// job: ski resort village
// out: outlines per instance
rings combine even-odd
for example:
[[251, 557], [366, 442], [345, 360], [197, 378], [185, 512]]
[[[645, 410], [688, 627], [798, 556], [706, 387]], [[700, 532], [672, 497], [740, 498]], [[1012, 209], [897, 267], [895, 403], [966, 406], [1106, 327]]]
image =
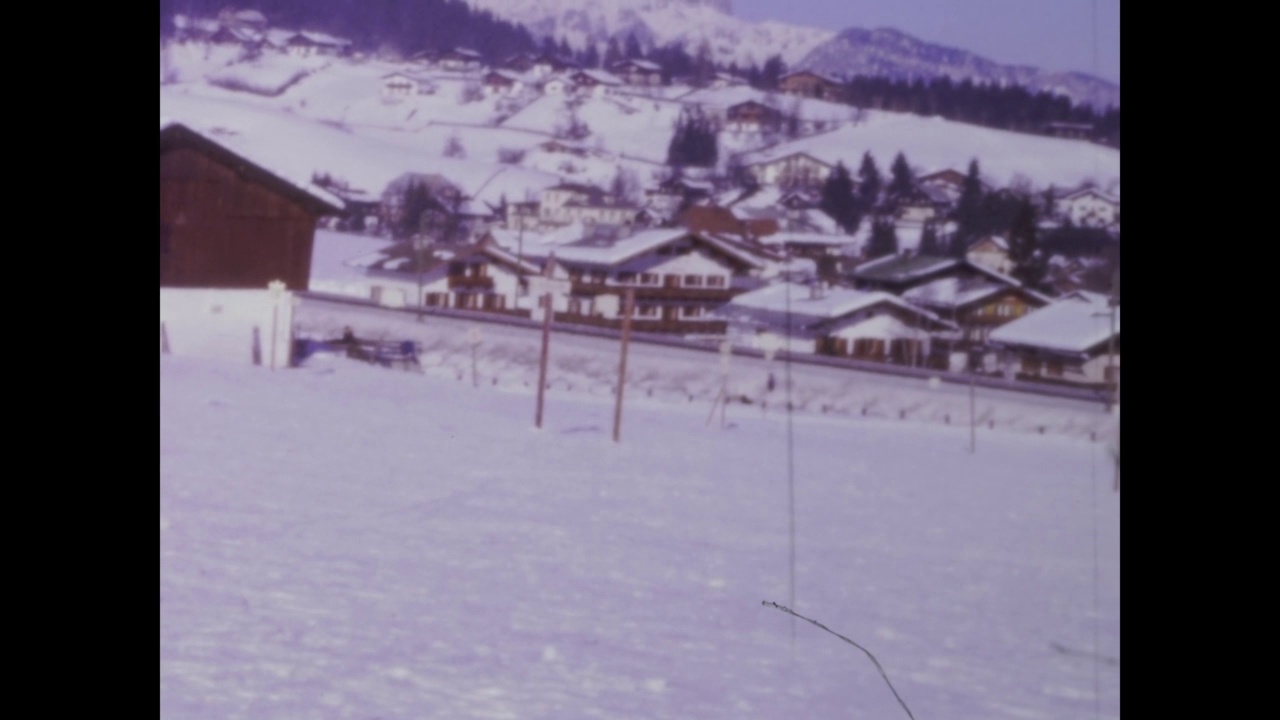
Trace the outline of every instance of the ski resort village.
[[[507, 54], [469, 39], [411, 50], [231, 7], [219, 13], [162, 17], [160, 104], [161, 717], [540, 718], [1119, 718], [1120, 148], [1107, 109], [1055, 95], [962, 81], [875, 81], [801, 60], [833, 33], [771, 30], [785, 40], [748, 62], [724, 49], [677, 51], [641, 33], [594, 43], [570, 32]], [[969, 117], [963, 103], [978, 95], [1022, 109]], [[680, 11], [727, 17], [728, 3], [686, 2]]]

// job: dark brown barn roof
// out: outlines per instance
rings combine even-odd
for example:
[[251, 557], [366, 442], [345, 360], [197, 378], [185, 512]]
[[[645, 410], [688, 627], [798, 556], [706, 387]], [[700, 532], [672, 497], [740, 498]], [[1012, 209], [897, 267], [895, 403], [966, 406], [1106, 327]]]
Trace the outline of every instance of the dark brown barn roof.
[[317, 195], [277, 175], [237, 153], [180, 123], [171, 123], [160, 127], [160, 155], [172, 150], [182, 148], [195, 149], [233, 169], [244, 178], [261, 184], [290, 199], [317, 215], [326, 215], [339, 213], [343, 210], [339, 205], [323, 199]]

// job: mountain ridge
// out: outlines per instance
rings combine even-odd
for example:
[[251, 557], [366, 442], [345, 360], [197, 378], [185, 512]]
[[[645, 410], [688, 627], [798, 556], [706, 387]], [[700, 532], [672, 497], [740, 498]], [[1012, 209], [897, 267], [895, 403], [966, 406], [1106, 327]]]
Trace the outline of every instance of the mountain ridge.
[[966, 50], [925, 41], [893, 28], [862, 29], [846, 28], [831, 40], [815, 48], [796, 64], [796, 68], [837, 76], [872, 75], [897, 80], [932, 79], [945, 76], [957, 82], [966, 80], [1003, 85], [1020, 85], [1034, 92], [1042, 91], [1065, 96], [1076, 102], [1102, 109], [1108, 106], [1120, 107], [1120, 88], [1117, 84], [1081, 71], [1049, 72], [1033, 66], [1003, 64]]
[[733, 16], [730, 0], [464, 0], [474, 8], [485, 10], [500, 18], [522, 24], [531, 34], [564, 39], [576, 49], [591, 43], [600, 46], [633, 33], [642, 44], [652, 47], [676, 42], [695, 55], [704, 42], [713, 60], [723, 64], [762, 65], [771, 55], [778, 55], [793, 70], [808, 70], [836, 76], [871, 75], [901, 80], [948, 77], [955, 81], [1023, 86], [1034, 92], [1047, 91], [1096, 108], [1119, 107], [1119, 85], [1081, 71], [1051, 72], [1031, 66], [1000, 63], [973, 52], [923, 40], [894, 28], [867, 29], [852, 27], [836, 32], [773, 21], [751, 22]]

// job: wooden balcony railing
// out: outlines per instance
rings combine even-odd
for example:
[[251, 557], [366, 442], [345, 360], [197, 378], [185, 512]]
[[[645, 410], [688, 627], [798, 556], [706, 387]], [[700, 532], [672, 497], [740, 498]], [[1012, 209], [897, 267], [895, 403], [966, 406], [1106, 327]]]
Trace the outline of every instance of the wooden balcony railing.
[[448, 276], [448, 289], [493, 289], [494, 285], [493, 279], [489, 277], [457, 276]]
[[728, 302], [742, 291], [731, 288], [703, 287], [674, 287], [654, 285], [611, 285], [600, 283], [573, 281], [572, 292], [579, 295], [591, 295], [613, 294], [622, 295], [628, 287], [634, 289], [636, 299], [663, 300], [680, 300], [706, 302]]

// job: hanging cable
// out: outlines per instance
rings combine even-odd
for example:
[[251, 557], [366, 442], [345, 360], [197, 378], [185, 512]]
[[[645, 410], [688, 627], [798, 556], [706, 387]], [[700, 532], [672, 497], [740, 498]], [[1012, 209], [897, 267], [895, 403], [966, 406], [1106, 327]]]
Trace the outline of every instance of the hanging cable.
[[[784, 278], [786, 339], [784, 362], [787, 432], [788, 511], [789, 515], [789, 606], [793, 608], [796, 604], [796, 544], [794, 446], [793, 403], [791, 361], [792, 319], [791, 308], [791, 282], [792, 262], [791, 251], [788, 247], [786, 255], [786, 274]], [[791, 624], [792, 654], [794, 659], [796, 628], [794, 617]]]

